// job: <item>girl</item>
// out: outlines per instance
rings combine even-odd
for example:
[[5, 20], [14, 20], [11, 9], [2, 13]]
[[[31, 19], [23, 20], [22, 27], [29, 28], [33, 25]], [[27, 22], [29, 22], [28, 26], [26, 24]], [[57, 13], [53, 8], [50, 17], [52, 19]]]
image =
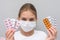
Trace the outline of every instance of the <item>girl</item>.
[[55, 27], [50, 27], [52, 28], [47, 29], [48, 33], [47, 36], [45, 32], [41, 31], [34, 30], [35, 26], [36, 28], [37, 18], [37, 12], [35, 8], [32, 4], [28, 3], [27, 3], [23, 5], [19, 11], [18, 17], [18, 21], [19, 20], [21, 25], [20, 26], [20, 31], [18, 31], [14, 33], [14, 29], [13, 31], [12, 29], [7, 31], [6, 34], [6, 40], [55, 40], [56, 38], [57, 32]]

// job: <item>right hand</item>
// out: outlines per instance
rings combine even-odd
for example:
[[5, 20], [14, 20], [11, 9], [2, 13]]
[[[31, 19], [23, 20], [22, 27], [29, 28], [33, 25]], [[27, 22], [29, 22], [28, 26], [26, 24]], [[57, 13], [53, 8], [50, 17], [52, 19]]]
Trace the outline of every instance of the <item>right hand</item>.
[[14, 35], [13, 37], [14, 33], [14, 30], [10, 29], [9, 28], [6, 32], [6, 40], [14, 40]]

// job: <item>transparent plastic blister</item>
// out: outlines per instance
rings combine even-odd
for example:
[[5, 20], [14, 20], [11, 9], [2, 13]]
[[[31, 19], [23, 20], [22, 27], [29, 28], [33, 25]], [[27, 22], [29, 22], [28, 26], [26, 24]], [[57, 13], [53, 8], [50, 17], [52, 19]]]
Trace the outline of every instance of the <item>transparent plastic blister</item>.
[[51, 25], [56, 27], [56, 19], [53, 17], [49, 16], [46, 18], [48, 18], [51, 24]]
[[4, 24], [7, 30], [10, 29], [12, 29], [17, 30], [20, 25], [19, 21], [17, 19], [11, 18], [13, 19], [7, 18], [8, 19], [4, 20]]
[[44, 23], [47, 29], [48, 29], [53, 26], [56, 27], [56, 21], [55, 17], [47, 16], [49, 17], [45, 17], [43, 20]]

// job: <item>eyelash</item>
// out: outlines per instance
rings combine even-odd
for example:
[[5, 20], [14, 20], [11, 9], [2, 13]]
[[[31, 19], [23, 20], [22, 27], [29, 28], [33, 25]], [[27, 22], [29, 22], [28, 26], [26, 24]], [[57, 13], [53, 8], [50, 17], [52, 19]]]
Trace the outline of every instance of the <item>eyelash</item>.
[[28, 20], [30, 21], [34, 21], [33, 17], [32, 19]]
[[24, 19], [23, 17], [22, 20], [26, 21], [25, 17]]
[[[30, 18], [29, 21], [34, 21], [34, 19], [32, 18]], [[22, 20], [27, 21], [27, 19], [26, 18], [22, 18]]]

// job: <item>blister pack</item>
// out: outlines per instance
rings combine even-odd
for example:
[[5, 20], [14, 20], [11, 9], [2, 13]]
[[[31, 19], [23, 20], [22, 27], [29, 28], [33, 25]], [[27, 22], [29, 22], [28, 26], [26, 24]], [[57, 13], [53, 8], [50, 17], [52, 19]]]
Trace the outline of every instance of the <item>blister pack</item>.
[[16, 19], [15, 19], [11, 18], [13, 19], [7, 18], [8, 19], [4, 20], [4, 24], [7, 30], [8, 29], [12, 29], [17, 30], [20, 24], [18, 20]]
[[56, 26], [56, 19], [50, 16], [47, 16], [49, 17], [45, 17], [43, 20], [43, 24], [44, 23], [47, 29], [48, 29], [53, 26]]

